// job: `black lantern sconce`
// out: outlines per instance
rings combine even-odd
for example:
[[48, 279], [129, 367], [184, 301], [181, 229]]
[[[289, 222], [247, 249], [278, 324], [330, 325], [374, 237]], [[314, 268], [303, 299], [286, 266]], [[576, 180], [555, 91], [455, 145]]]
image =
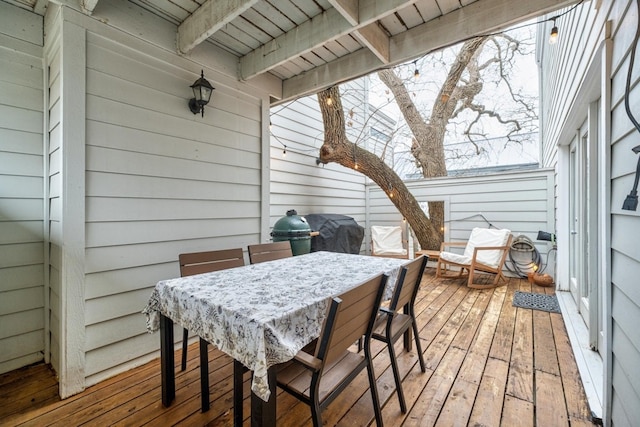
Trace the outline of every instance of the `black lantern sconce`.
[[188, 105], [191, 112], [195, 114], [200, 112], [204, 117], [204, 106], [209, 103], [212, 92], [214, 89], [208, 81], [204, 77], [203, 71], [202, 69], [200, 78], [194, 82], [194, 84], [190, 86], [192, 89], [194, 94], [194, 98], [190, 99]]
[[[640, 156], [638, 159], [635, 175], [634, 182], [632, 189], [628, 195], [623, 203], [622, 209], [627, 210], [636, 211], [638, 204], [638, 195], [637, 190], [640, 177]], [[633, 153], [640, 154], [640, 144], [632, 149]]]

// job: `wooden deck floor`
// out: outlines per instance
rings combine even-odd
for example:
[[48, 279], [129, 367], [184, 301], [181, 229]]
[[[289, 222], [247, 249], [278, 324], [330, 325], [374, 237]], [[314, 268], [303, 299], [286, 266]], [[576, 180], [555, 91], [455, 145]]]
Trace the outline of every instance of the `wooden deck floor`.
[[[553, 293], [554, 289], [528, 285], [527, 280], [509, 279], [509, 284], [492, 290], [472, 290], [455, 280], [436, 281], [433, 269], [426, 270], [417, 303], [418, 320], [427, 370], [426, 374], [420, 371], [415, 353], [406, 353], [398, 343], [400, 369], [406, 375], [403, 386], [409, 410], [406, 415], [400, 412], [387, 352], [377, 343], [374, 348], [376, 373], [385, 426], [591, 426], [587, 402], [561, 315], [537, 310], [512, 307], [514, 291]], [[156, 426], [228, 426], [232, 424], [232, 363], [229, 357], [216, 350], [210, 350], [211, 393], [212, 407], [207, 413], [200, 413], [198, 353], [196, 343], [190, 347], [188, 369], [176, 375], [176, 400], [170, 408], [162, 408], [159, 359], [107, 380], [63, 401], [57, 399], [57, 384], [51, 371], [43, 364], [0, 375], [0, 426], [105, 426], [110, 425], [133, 426], [145, 425]], [[343, 395], [329, 406], [323, 414], [324, 425], [362, 426], [372, 424], [373, 416], [366, 377], [364, 371]], [[278, 396], [278, 426], [311, 426], [309, 408], [281, 392]], [[249, 391], [247, 377], [244, 407], [245, 425], [249, 425]], [[176, 363], [181, 359], [177, 350]]]

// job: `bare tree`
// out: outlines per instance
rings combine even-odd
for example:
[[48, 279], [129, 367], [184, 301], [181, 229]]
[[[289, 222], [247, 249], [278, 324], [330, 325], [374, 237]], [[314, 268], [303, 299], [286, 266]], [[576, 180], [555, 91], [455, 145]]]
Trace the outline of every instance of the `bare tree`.
[[[483, 118], [490, 118], [503, 126], [507, 139], [521, 131], [522, 127], [518, 119], [478, 102], [478, 96], [484, 88], [483, 73], [492, 66], [499, 80], [504, 80], [514, 102], [522, 106], [525, 118], [530, 119], [536, 116], [530, 102], [510, 87], [507, 65], [521, 46], [519, 41], [504, 34], [496, 36], [475, 37], [463, 43], [448, 71], [430, 108], [430, 114], [425, 118], [414, 102], [402, 78], [393, 69], [386, 69], [378, 72], [378, 76], [391, 92], [412, 135], [411, 153], [425, 178], [446, 176], [445, 151], [445, 140], [448, 126], [463, 124], [465, 137], [479, 150], [476, 141], [486, 136], [481, 125]], [[338, 88], [334, 87], [317, 94], [324, 121], [325, 139], [320, 151], [320, 161], [325, 162], [336, 162], [346, 167], [357, 170], [367, 176], [379, 185], [409, 223], [422, 248], [437, 249], [442, 239], [442, 227], [444, 223], [444, 207], [442, 202], [429, 203], [430, 219], [426, 217], [418, 203], [399, 177], [382, 159], [348, 140], [345, 130], [345, 121]], [[492, 54], [482, 55], [486, 45], [490, 45]]]

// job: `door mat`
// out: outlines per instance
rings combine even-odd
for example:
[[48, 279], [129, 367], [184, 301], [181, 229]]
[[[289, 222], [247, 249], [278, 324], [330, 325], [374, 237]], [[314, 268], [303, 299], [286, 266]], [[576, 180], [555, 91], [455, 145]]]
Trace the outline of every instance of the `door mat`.
[[513, 300], [513, 306], [517, 307], [534, 309], [556, 313], [560, 313], [560, 309], [556, 295], [550, 295], [538, 293], [532, 293], [516, 291]]

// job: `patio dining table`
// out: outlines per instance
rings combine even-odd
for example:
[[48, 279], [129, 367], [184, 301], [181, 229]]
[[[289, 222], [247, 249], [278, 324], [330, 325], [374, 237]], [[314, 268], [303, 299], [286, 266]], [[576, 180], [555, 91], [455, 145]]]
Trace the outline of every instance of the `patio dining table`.
[[328, 299], [357, 285], [374, 275], [385, 273], [389, 275], [384, 299], [390, 299], [400, 269], [408, 260], [329, 252], [313, 252], [308, 254], [203, 274], [161, 281], [157, 283], [143, 312], [147, 317], [147, 328], [150, 333], [160, 328], [163, 404], [169, 407], [175, 396], [173, 321], [218, 348], [252, 371], [252, 425], [275, 425], [275, 366], [290, 360], [306, 345], [319, 336], [328, 306]]

